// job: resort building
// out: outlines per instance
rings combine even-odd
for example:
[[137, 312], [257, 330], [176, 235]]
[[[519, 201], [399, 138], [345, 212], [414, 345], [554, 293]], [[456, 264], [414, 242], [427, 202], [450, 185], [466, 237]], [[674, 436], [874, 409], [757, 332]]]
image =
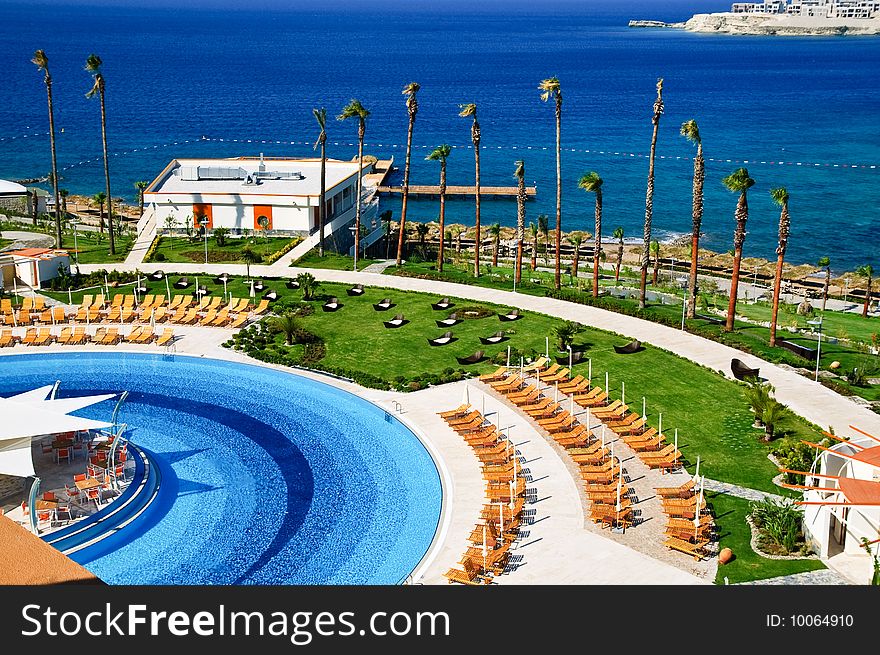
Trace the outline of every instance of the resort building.
[[48, 195], [43, 189], [30, 189], [20, 184], [7, 180], [0, 180], [0, 213], [24, 216], [31, 216], [34, 212], [33, 201], [37, 203], [37, 213], [46, 213]]
[[870, 19], [880, 15], [880, 0], [774, 0], [760, 3], [747, 2], [733, 3], [731, 13], [764, 14], [785, 14], [802, 17], [843, 18]]
[[4, 289], [13, 289], [13, 277], [34, 289], [41, 289], [43, 284], [58, 276], [61, 267], [70, 267], [68, 251], [43, 248], [26, 248], [24, 249], [5, 252], [3, 260], [0, 264], [0, 280]]
[[[263, 158], [262, 154], [259, 158], [245, 157], [226, 159], [173, 159], [144, 192], [145, 204], [155, 213], [155, 224], [158, 229], [180, 229], [189, 226], [199, 228], [203, 223], [209, 230], [224, 227], [237, 234], [245, 230], [268, 230], [274, 233], [304, 236], [317, 231], [322, 210], [320, 206], [320, 159]], [[353, 220], [358, 176], [358, 163], [328, 159], [326, 163], [326, 204], [323, 210], [325, 223], [340, 226], [348, 221], [342, 218]], [[370, 163], [365, 166], [365, 174], [373, 167]]]

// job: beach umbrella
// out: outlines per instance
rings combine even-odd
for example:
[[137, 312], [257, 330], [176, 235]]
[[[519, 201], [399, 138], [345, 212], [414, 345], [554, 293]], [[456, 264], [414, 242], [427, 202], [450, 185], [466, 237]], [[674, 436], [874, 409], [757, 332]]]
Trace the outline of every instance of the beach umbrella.
[[[592, 428], [591, 423], [591, 411], [589, 407], [587, 407], [586, 410], [587, 414], [586, 423], [587, 428], [590, 429]], [[604, 425], [603, 423], [603, 427], [604, 429]]]
[[642, 418], [645, 419], [646, 419], [646, 399], [643, 395], [643, 411]]
[[674, 435], [674, 461], [676, 465], [677, 463], [678, 440], [678, 432], [677, 428], [675, 428]]
[[605, 447], [605, 426], [603, 423], [601, 433], [601, 447], [603, 451]]
[[[507, 351], [506, 368], [510, 368], [510, 362], [511, 348], [508, 344]], [[225, 280], [224, 282], [224, 287], [225, 285]]]
[[466, 405], [470, 405], [469, 390], [469, 386], [466, 382], [463, 387], [463, 391], [462, 402], [461, 404]]
[[622, 477], [621, 475], [618, 475], [617, 482], [617, 490], [616, 511], [618, 514], [621, 510], [621, 507]]
[[571, 345], [568, 345], [567, 350], [568, 348], [569, 356], [569, 379], [571, 379], [571, 370], [573, 366], [573, 354], [572, 350]]
[[662, 413], [659, 414], [658, 423], [658, 435], [662, 437]]
[[165, 277], [167, 296], [168, 300], [167, 301], [170, 308], [171, 300], [171, 296], [169, 279], [167, 275]]
[[483, 541], [482, 545], [483, 567], [484, 572], [486, 569], [487, 547], [487, 543], [486, 526], [484, 523], [483, 528]]
[[609, 374], [606, 370], [605, 379], [605, 389], [606, 393], [608, 392], [609, 388]]
[[485, 416], [486, 410], [485, 404], [486, 398], [486, 394], [482, 392], [481, 397], [481, 413], [484, 417]]
[[523, 373], [524, 363], [524, 359], [521, 355], [520, 368], [520, 377], [522, 377]]
[[[610, 455], [612, 466], [613, 468], [614, 456], [614, 441], [612, 440], [610, 444], [610, 449], [611, 451]], [[603, 427], [604, 429], [604, 425], [603, 423]]]
[[70, 305], [74, 304], [72, 302], [72, 293], [70, 288], [68, 288], [68, 304]]
[[150, 317], [150, 321], [151, 331], [155, 331], [155, 308], [151, 308]]
[[699, 525], [700, 521], [700, 517], [701, 507], [703, 502], [704, 486], [704, 477], [701, 481], [699, 494], [695, 511], [695, 516], [693, 520], [694, 525], [695, 529], [695, 538], [696, 538]]
[[510, 496], [509, 507], [511, 510], [511, 520], [512, 518], [512, 510], [514, 506], [515, 484], [512, 480], [510, 483]]
[[573, 393], [569, 398], [570, 403], [569, 406], [569, 412], [573, 417], [575, 413], [574, 406]]
[[590, 357], [588, 360], [588, 379], [591, 383], [592, 377], [592, 361]]
[[699, 478], [700, 456], [698, 454], [698, 460], [697, 460], [695, 473], [693, 477], [693, 481], [696, 483], [699, 479]]
[[540, 391], [540, 369], [538, 369], [536, 375], [537, 383], [537, 387]]
[[554, 403], [558, 402], [558, 381], [554, 381]]
[[54, 311], [50, 310], [51, 318], [53, 327], [57, 326], [56, 325]]
[[622, 384], [621, 399], [621, 403], [625, 405], [625, 381], [623, 381]]
[[545, 357], [549, 359], [549, 336], [545, 336]]
[[255, 297], [254, 281], [253, 279], [249, 281], [250, 287], [250, 297]]
[[499, 503], [499, 527], [500, 525], [499, 534], [499, 538], [503, 541], [504, 524], [503, 511], [503, 503]]

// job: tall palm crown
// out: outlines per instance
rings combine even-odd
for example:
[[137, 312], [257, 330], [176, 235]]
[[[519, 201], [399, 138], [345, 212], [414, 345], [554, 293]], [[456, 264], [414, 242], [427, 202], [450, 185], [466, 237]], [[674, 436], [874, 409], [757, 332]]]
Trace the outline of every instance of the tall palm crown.
[[399, 223], [398, 248], [397, 252], [396, 265], [401, 266], [403, 250], [409, 191], [409, 181], [413, 130], [419, 107], [417, 97], [420, 86], [417, 82], [410, 82], [403, 88], [402, 94], [406, 96], [406, 104], [408, 116], [408, 123], [404, 173], [402, 192], [401, 219]]
[[618, 242], [618, 247], [615, 274], [615, 281], [619, 281], [619, 275], [624, 253], [624, 237], [625, 235], [623, 226], [618, 226], [614, 231], [612, 235]]
[[446, 175], [447, 159], [451, 153], [452, 147], [447, 144], [442, 144], [433, 150], [430, 154], [426, 156], [426, 160], [431, 161], [436, 161], [440, 163], [440, 179], [439, 192], [440, 200], [439, 231], [441, 236], [438, 251], [438, 256], [437, 265], [438, 271], [442, 272], [443, 268], [443, 259], [445, 227], [445, 206], [446, 184]]
[[139, 213], [140, 216], [143, 216], [144, 210], [144, 193], [149, 184], [149, 182], [141, 180], [134, 183], [134, 186], [138, 193]]
[[105, 192], [98, 192], [92, 196], [92, 201], [99, 205], [99, 228], [102, 233], [105, 225], [104, 220], [104, 205], [107, 199], [107, 196]]
[[556, 139], [556, 175], [557, 179], [556, 200], [556, 241], [555, 286], [558, 290], [561, 286], [561, 256], [560, 252], [562, 227], [562, 187], [561, 164], [561, 131], [562, 97], [561, 86], [558, 78], [554, 76], [541, 81], [538, 88], [541, 92], [541, 100], [546, 102], [553, 98], [555, 107]]
[[742, 256], [742, 249], [746, 234], [746, 225], [748, 217], [747, 192], [756, 182], [750, 177], [746, 168], [739, 168], [730, 175], [724, 178], [722, 182], [729, 191], [740, 194], [735, 213], [735, 217], [737, 225], [734, 235], [734, 259], [727, 319], [725, 326], [725, 331], [732, 331], [735, 315], [740, 267]]
[[770, 194], [774, 202], [782, 207], [779, 221], [778, 244], [776, 249], [777, 257], [777, 262], [773, 293], [770, 328], [770, 345], [775, 347], [776, 343], [777, 320], [784, 259], [790, 232], [790, 219], [788, 210], [789, 194], [784, 187], [771, 189]]
[[535, 223], [529, 221], [529, 229], [532, 240], [532, 249], [531, 266], [533, 271], [537, 268], [537, 262], [538, 242], [539, 226]]
[[321, 150], [320, 189], [319, 207], [318, 211], [319, 233], [318, 253], [322, 258], [324, 254], [325, 226], [326, 198], [326, 125], [327, 113], [325, 108], [313, 108], [312, 112], [319, 126], [320, 130], [319, 135], [313, 147], [313, 151], [320, 146]]
[[703, 190], [705, 178], [705, 161], [703, 155], [703, 144], [697, 123], [693, 119], [682, 123], [679, 133], [698, 148], [694, 161], [692, 215], [691, 262], [688, 286], [688, 316], [694, 319], [696, 312], [697, 276], [698, 269], [699, 243], [703, 210]]
[[52, 79], [48, 65], [48, 58], [43, 50], [36, 50], [31, 61], [44, 76], [44, 82], [47, 92], [51, 162], [51, 175], [55, 200], [56, 247], [62, 248], [61, 204], [59, 194], [54, 120], [54, 107], [52, 87]]
[[515, 283], [521, 282], [522, 257], [522, 253], [524, 242], [525, 219], [526, 215], [526, 205], [525, 172], [524, 161], [520, 160], [515, 162], [516, 167], [514, 176], [517, 180], [517, 219], [516, 234], [517, 248], [515, 268]]
[[591, 171], [583, 175], [578, 182], [578, 186], [588, 192], [595, 194], [595, 215], [593, 273], [593, 296], [598, 297], [599, 287], [599, 261], [601, 249], [602, 207], [602, 192], [603, 180], [596, 171]]
[[639, 309], [643, 309], [646, 304], [647, 271], [649, 264], [649, 254], [651, 240], [654, 185], [654, 166], [656, 150], [656, 145], [660, 118], [664, 112], [664, 105], [662, 97], [663, 79], [659, 78], [656, 86], [657, 94], [653, 107], [652, 122], [653, 127], [651, 147], [649, 157], [649, 168], [646, 195], [646, 202], [643, 249], [641, 263], [641, 275]]
[[869, 264], [860, 267], [856, 270], [856, 274], [865, 278], [867, 283], [865, 301], [863, 307], [862, 316], [866, 318], [870, 304], [872, 281], [874, 274], [874, 268]]
[[459, 117], [472, 117], [471, 136], [474, 148], [475, 164], [475, 247], [474, 276], [479, 278], [480, 274], [479, 266], [480, 262], [481, 234], [480, 227], [480, 151], [481, 131], [477, 116], [477, 106], [474, 102], [460, 105]]
[[362, 104], [358, 99], [352, 99], [342, 110], [342, 112], [336, 118], [341, 121], [353, 119], [357, 119], [358, 123], [358, 157], [359, 163], [356, 202], [356, 208], [354, 242], [355, 258], [359, 255], [360, 239], [361, 207], [362, 179], [363, 171], [363, 147], [366, 125], [366, 120], [370, 113]]
[[87, 99], [98, 96], [100, 101], [101, 117], [102, 139], [105, 180], [105, 189], [107, 206], [109, 243], [110, 254], [115, 254], [115, 244], [113, 224], [112, 197], [110, 185], [109, 165], [106, 128], [106, 115], [105, 96], [106, 84], [102, 69], [103, 62], [100, 57], [91, 53], [86, 60], [85, 70], [93, 76], [93, 86], [86, 94]]
[[568, 235], [567, 239], [572, 245], [574, 249], [571, 272], [572, 270], [572, 275], [576, 280], [578, 273], [580, 252], [580, 248], [585, 238], [584, 234], [578, 233]]

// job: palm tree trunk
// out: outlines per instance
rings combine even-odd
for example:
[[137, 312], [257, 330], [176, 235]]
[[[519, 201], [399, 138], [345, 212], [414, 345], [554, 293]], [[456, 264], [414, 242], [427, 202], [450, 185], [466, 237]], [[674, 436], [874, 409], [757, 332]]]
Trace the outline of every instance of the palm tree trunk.
[[593, 285], [592, 294], [595, 299], [599, 294], [599, 268], [601, 248], [602, 207], [602, 195], [601, 186], [596, 190], [595, 209], [595, 226], [594, 245], [593, 268]]
[[615, 276], [615, 283], [619, 282], [619, 277], [621, 268], [624, 249], [621, 242], [618, 247], [618, 252], [616, 265]]
[[654, 264], [652, 276], [652, 286], [656, 286], [658, 282], [659, 263], [659, 253], [656, 253], [654, 259]]
[[555, 264], [555, 289], [561, 289], [561, 245], [562, 223], [562, 182], [561, 159], [561, 124], [562, 102], [561, 94], [556, 93], [556, 174], [557, 178], [556, 201], [556, 229], [555, 252], [556, 259]]
[[52, 89], [52, 80], [47, 70], [45, 78], [47, 94], [50, 134], [51, 166], [53, 186], [53, 190], [55, 203], [56, 248], [62, 248], [62, 232], [61, 211], [59, 193], [54, 120], [54, 107]]
[[575, 248], [572, 263], [572, 275], [574, 279], [578, 279], [577, 278], [579, 263], [579, 246], [575, 244]]
[[698, 145], [694, 166], [693, 195], [692, 228], [691, 259], [690, 273], [688, 285], [688, 295], [689, 301], [687, 311], [688, 318], [695, 318], [696, 311], [698, 270], [699, 242], [703, 209], [703, 188], [705, 176], [705, 165], [701, 141]]
[[415, 117], [410, 113], [408, 125], [404, 174], [402, 192], [402, 197], [401, 218], [399, 227], [398, 246], [397, 252], [396, 265], [400, 266], [402, 262], [405, 226], [407, 214], [407, 208], [409, 189], [409, 181], [412, 139]]
[[99, 207], [99, 230], [102, 234], [105, 228], [104, 209], [104, 204], [100, 202]]
[[646, 205], [644, 229], [644, 244], [641, 262], [641, 270], [640, 289], [639, 308], [644, 309], [646, 305], [646, 296], [647, 276], [650, 254], [650, 247], [652, 232], [652, 221], [654, 186], [654, 166], [656, 145], [659, 123], [655, 123], [653, 133], [649, 159], [649, 169], [646, 196]]
[[320, 181], [321, 188], [320, 193], [318, 213], [319, 225], [319, 236], [318, 253], [320, 257], [324, 257], [325, 225], [326, 197], [326, 136], [321, 139], [321, 158]]
[[441, 160], [440, 165], [440, 184], [439, 188], [440, 202], [439, 227], [440, 233], [440, 242], [438, 252], [437, 268], [439, 272], [443, 272], [444, 256], [445, 228], [446, 180], [446, 164], [445, 160]]
[[493, 241], [493, 249], [492, 266], [496, 268], [498, 264], [498, 260], [499, 242], [498, 237], [495, 237]]
[[826, 308], [827, 301], [829, 293], [830, 281], [830, 266], [826, 268], [826, 272], [824, 289], [823, 294], [822, 311], [824, 312]]
[[870, 304], [871, 294], [871, 290], [872, 278], [869, 276], [867, 279], [866, 295], [862, 313], [862, 317], [867, 317], [868, 312]]
[[39, 197], [36, 189], [33, 190], [32, 197], [33, 201], [32, 206], [32, 222], [35, 227], [37, 225], [38, 217], [38, 199]]
[[475, 244], [474, 267], [474, 277], [480, 277], [480, 260], [481, 238], [480, 213], [480, 165], [479, 138], [474, 140], [475, 166]]
[[143, 190], [139, 190], [139, 216], [142, 217], [144, 212], [144, 192]]
[[537, 267], [538, 247], [538, 240], [536, 235], [533, 241], [532, 248], [531, 267], [532, 271], [535, 271]]
[[115, 254], [115, 239], [113, 225], [112, 196], [111, 192], [107, 143], [106, 126], [105, 93], [103, 83], [100, 88], [100, 98], [102, 141], [104, 162], [105, 186], [108, 220], [109, 247], [111, 255]]
[[739, 277], [745, 233], [746, 223], [748, 216], [748, 208], [746, 195], [744, 191], [740, 196], [737, 206], [736, 213], [737, 226], [734, 238], [734, 256], [733, 269], [728, 310], [724, 331], [729, 332], [733, 330], [737, 301], [738, 285]]
[[774, 284], [770, 330], [770, 335], [769, 344], [772, 348], [776, 346], [776, 339], [779, 303], [784, 259], [784, 253], [778, 255]]
[[525, 190], [524, 175], [518, 179], [517, 206], [517, 230], [516, 234], [517, 244], [517, 248], [514, 278], [516, 283], [521, 283], [522, 263], [522, 259], [524, 243], [525, 215]]
[[359, 124], [358, 133], [358, 153], [359, 167], [357, 185], [356, 210], [354, 244], [355, 259], [358, 259], [360, 244], [360, 231], [361, 209], [361, 196], [363, 161], [363, 147], [365, 130], [365, 126], [362, 119]]

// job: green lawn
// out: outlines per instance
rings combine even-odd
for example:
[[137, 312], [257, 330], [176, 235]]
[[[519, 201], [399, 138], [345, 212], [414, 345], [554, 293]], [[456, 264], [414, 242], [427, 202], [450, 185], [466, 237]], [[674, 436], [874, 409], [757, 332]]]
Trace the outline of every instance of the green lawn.
[[0, 250], [1, 250], [13, 243], [13, 240], [9, 239], [0, 238]]
[[819, 560], [775, 560], [766, 558], [754, 552], [750, 546], [751, 531], [745, 519], [749, 512], [749, 501], [740, 498], [718, 493], [707, 493], [707, 500], [713, 509], [720, 540], [719, 548], [729, 547], [733, 552], [736, 559], [725, 565], [719, 565], [715, 582], [722, 585], [726, 576], [731, 584], [736, 583], [769, 578], [826, 568]]
[[[412, 277], [416, 277], [511, 291], [513, 290], [513, 267], [500, 266], [496, 267], [482, 263], [480, 278], [473, 278], [472, 261], [462, 258], [461, 263], [446, 263], [442, 272], [437, 271], [435, 262], [406, 262], [399, 268], [392, 266], [385, 270], [385, 274]], [[516, 286], [516, 291], [533, 295], [544, 295], [545, 291], [553, 287], [555, 275], [542, 271], [524, 271], [521, 283]], [[571, 284], [570, 276], [562, 276], [565, 284]]]
[[[324, 256], [320, 257], [314, 248], [301, 258], [291, 264], [291, 266], [321, 269], [345, 270], [354, 271], [354, 264], [353, 257], [331, 252], [325, 250]], [[379, 260], [367, 258], [360, 258], [358, 261], [358, 270], [362, 270], [368, 266], [379, 261]]]
[[[445, 331], [433, 322], [449, 313], [431, 310], [430, 303], [437, 299], [423, 294], [369, 287], [363, 297], [347, 297], [345, 285], [322, 283], [313, 314], [301, 320], [304, 327], [324, 338], [327, 353], [320, 364], [360, 371], [391, 380], [463, 368], [476, 374], [492, 370], [497, 366], [489, 361], [461, 368], [455, 358], [482, 349], [490, 356], [505, 358], [507, 345], [522, 351], [545, 352], [545, 336], [550, 335], [551, 356], [557, 355], [552, 332], [560, 320], [531, 312], [518, 322], [500, 322], [496, 315], [462, 322], [451, 329], [458, 340], [445, 347], [430, 347], [426, 340]], [[678, 428], [679, 445], [691, 470], [699, 454], [702, 471], [709, 477], [757, 489], [780, 493], [770, 479], [778, 472], [767, 458], [768, 446], [759, 441], [741, 386], [712, 371], [650, 345], [635, 355], [617, 355], [611, 346], [629, 341], [626, 337], [589, 328], [575, 339], [575, 349], [586, 349], [592, 360], [593, 380], [604, 388], [605, 372], [609, 372], [611, 397], [619, 399], [624, 382], [627, 401], [634, 410], [641, 411], [642, 395], [647, 397], [648, 422], [657, 428], [659, 413], [663, 414], [663, 431], [670, 439]], [[821, 438], [817, 430], [796, 417], [788, 416], [779, 427], [779, 437]], [[282, 299], [301, 301], [301, 291], [287, 289], [281, 280], [266, 280], [267, 288], [276, 290]], [[481, 346], [478, 337], [509, 329], [509, 341], [493, 346]], [[234, 278], [226, 285], [230, 294], [245, 298], [249, 289], [240, 278]], [[324, 313], [319, 307], [329, 296], [337, 296], [345, 306], [336, 313]], [[382, 322], [401, 312], [411, 322], [398, 329], [386, 329]], [[387, 312], [376, 312], [371, 305], [388, 296], [398, 305]], [[208, 287], [214, 295], [223, 293], [223, 286], [207, 276], [199, 276], [199, 283]], [[166, 294], [164, 282], [147, 282], [148, 293]], [[475, 302], [453, 298], [457, 309], [475, 306]], [[588, 375], [588, 363], [576, 364], [574, 374]], [[66, 301], [66, 292], [50, 294]], [[74, 303], [81, 301], [82, 293], [73, 293]], [[170, 276], [169, 282], [172, 288], [179, 276]], [[481, 305], [495, 311], [506, 308]], [[130, 293], [131, 286], [120, 289]], [[196, 276], [188, 276], [194, 285]]]
[[81, 264], [94, 264], [124, 262], [134, 242], [133, 238], [129, 236], [115, 237], [115, 255], [109, 255], [109, 242], [106, 233], [102, 234], [95, 232], [78, 232], [76, 240], [76, 247], [78, 252], [74, 255], [74, 240], [72, 235], [64, 234], [64, 247], [70, 250], [70, 257], [72, 266], [77, 260]]
[[[211, 236], [207, 241], [208, 259], [209, 263], [244, 263], [241, 259], [241, 251], [246, 245], [250, 244], [254, 251], [265, 259], [275, 253], [282, 250], [298, 240], [285, 237], [271, 237], [267, 240], [261, 237], [239, 238], [226, 237], [223, 247], [218, 245], [216, 237]], [[203, 238], [190, 239], [177, 237], [167, 237], [163, 236], [148, 261], [154, 263], [158, 262], [181, 263], [205, 263], [205, 242]]]
[[[859, 313], [843, 312], [827, 310], [823, 314], [819, 309], [821, 305], [821, 300], [816, 300], [813, 305], [817, 315], [811, 317], [799, 316], [796, 312], [796, 305], [781, 305], [778, 317], [779, 323], [784, 326], [794, 325], [802, 329], [816, 329], [816, 327], [807, 324], [807, 320], [812, 320], [822, 315], [823, 322], [822, 329], [823, 335], [837, 338], [870, 343], [874, 334], [880, 340], [880, 317], [862, 317]], [[769, 322], [771, 317], [771, 307], [769, 303], [760, 302], [754, 304], [738, 303], [737, 308], [738, 313], [753, 320]]]

